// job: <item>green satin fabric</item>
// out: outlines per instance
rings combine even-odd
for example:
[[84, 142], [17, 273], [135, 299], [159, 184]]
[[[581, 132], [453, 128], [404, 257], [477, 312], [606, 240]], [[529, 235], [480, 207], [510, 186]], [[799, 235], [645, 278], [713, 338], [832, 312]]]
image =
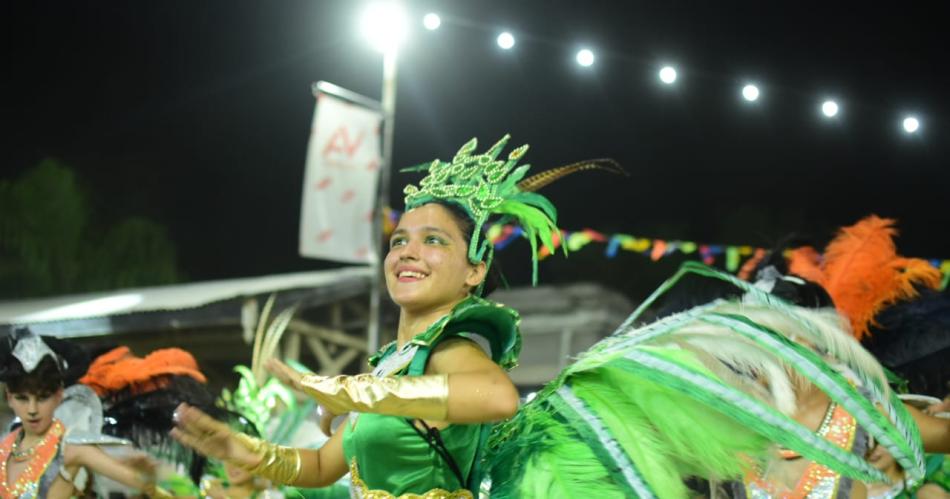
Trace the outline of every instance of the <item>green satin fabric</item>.
[[[356, 463], [360, 477], [370, 490], [383, 490], [397, 496], [407, 493], [422, 494], [438, 487], [450, 492], [466, 488], [466, 483], [461, 483], [443, 458], [401, 417], [364, 413], [359, 415], [353, 414], [345, 424], [343, 439], [343, 451], [348, 464]], [[452, 337], [476, 334], [488, 340], [492, 359], [506, 370], [516, 365], [521, 346], [519, 327], [520, 318], [515, 310], [488, 300], [471, 296], [455, 306], [449, 314], [437, 321], [409, 342], [419, 346], [411, 364], [392, 374], [395, 375], [422, 375], [430, 354], [440, 342]], [[468, 480], [479, 445], [481, 424], [467, 425], [452, 425], [440, 430], [446, 448], [458, 466], [464, 479]], [[395, 342], [383, 347], [369, 362], [374, 366], [397, 351]]]
[[[460, 483], [443, 458], [432, 449], [409, 425], [404, 418], [366, 413], [352, 416], [344, 425], [343, 448], [347, 462], [352, 464], [355, 459], [360, 476], [370, 490], [384, 490], [397, 496], [406, 493], [421, 494], [435, 488], [441, 488], [451, 492], [466, 487]], [[480, 425], [451, 425], [440, 431], [446, 448], [465, 476], [469, 472], [477, 449]]]

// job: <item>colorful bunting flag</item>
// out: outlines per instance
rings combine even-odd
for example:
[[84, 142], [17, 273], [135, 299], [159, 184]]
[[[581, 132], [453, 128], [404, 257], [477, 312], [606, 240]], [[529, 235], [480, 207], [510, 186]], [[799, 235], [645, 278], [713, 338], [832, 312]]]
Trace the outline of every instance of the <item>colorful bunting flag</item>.
[[[689, 241], [669, 240], [637, 237], [627, 234], [619, 233], [608, 235], [592, 229], [586, 228], [579, 231], [563, 231], [553, 234], [554, 249], [558, 249], [563, 242], [570, 252], [576, 252], [593, 242], [606, 244], [605, 255], [611, 259], [616, 258], [620, 250], [643, 254], [652, 261], [656, 261], [676, 253], [691, 255], [698, 252], [698, 256], [706, 265], [714, 265], [718, 257], [725, 255], [724, 265], [727, 270], [745, 280], [752, 278], [751, 273], [767, 254], [767, 249], [748, 245], [726, 245], [706, 244]], [[520, 227], [508, 224], [493, 224], [486, 229], [486, 238], [494, 244], [496, 250], [502, 250], [523, 234]], [[950, 260], [931, 259], [930, 263], [941, 270], [944, 276], [941, 289], [945, 288], [950, 280]], [[387, 210], [385, 227], [387, 233], [393, 230], [401, 214], [393, 210]], [[538, 254], [539, 260], [551, 255], [546, 247], [540, 247]]]

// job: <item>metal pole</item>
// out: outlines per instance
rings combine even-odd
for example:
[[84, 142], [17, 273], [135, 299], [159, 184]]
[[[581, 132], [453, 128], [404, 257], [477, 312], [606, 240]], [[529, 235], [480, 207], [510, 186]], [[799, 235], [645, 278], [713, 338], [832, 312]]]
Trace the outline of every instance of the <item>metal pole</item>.
[[[376, 211], [373, 230], [375, 247], [376, 252], [381, 251], [383, 247], [383, 210], [389, 205], [389, 189], [392, 164], [393, 139], [396, 93], [397, 61], [397, 49], [385, 51], [383, 65], [382, 100], [383, 123], [382, 146], [382, 166], [380, 172]], [[381, 297], [384, 285], [382, 265], [383, 255], [376, 254], [373, 266], [374, 270], [370, 301], [370, 312], [367, 339], [367, 347], [370, 356], [379, 349], [379, 333], [381, 321], [380, 310]]]
[[315, 97], [322, 93], [333, 95], [340, 98], [367, 108], [381, 112], [382, 106], [380, 102], [371, 99], [362, 95], [341, 87], [329, 82], [321, 80], [312, 85], [312, 92]]

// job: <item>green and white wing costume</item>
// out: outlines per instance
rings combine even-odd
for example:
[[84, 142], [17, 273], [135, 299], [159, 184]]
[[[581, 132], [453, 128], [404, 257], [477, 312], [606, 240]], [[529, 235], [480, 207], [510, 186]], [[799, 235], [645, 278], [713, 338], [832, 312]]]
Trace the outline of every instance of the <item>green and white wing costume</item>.
[[[585, 352], [507, 422], [497, 427], [490, 442], [491, 497], [688, 497], [685, 480], [693, 476], [716, 481], [740, 479], [749, 466], [773, 458], [776, 444], [860, 481], [886, 481], [885, 477], [864, 459], [835, 446], [789, 417], [796, 411], [796, 392], [812, 384], [852, 414], [869, 435], [886, 447], [914, 481], [923, 476], [924, 465], [919, 434], [913, 420], [893, 393], [879, 364], [843, 328], [848, 327], [835, 312], [797, 307], [731, 276], [690, 261], [656, 291], [614, 333]], [[731, 282], [745, 292], [742, 301], [717, 300], [645, 325], [635, 326], [644, 311], [688, 273]]]

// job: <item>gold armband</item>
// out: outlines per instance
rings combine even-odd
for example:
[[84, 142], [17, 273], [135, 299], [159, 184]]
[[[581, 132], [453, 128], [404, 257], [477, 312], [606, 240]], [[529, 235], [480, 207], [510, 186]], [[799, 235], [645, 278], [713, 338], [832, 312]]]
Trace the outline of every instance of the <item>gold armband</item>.
[[328, 377], [316, 375], [306, 375], [300, 381], [301, 389], [322, 404], [333, 414], [343, 414], [350, 411], [376, 413], [440, 421], [446, 420], [448, 409], [448, 375], [403, 376], [399, 377], [379, 377], [367, 374], [352, 376], [342, 376]]

